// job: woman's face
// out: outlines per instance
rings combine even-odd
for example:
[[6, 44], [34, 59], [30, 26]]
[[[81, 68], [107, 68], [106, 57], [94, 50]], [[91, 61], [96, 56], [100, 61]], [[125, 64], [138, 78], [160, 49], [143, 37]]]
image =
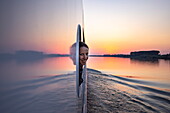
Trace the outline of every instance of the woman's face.
[[85, 47], [81, 47], [80, 50], [80, 63], [81, 65], [85, 65], [88, 58], [88, 55], [89, 49]]

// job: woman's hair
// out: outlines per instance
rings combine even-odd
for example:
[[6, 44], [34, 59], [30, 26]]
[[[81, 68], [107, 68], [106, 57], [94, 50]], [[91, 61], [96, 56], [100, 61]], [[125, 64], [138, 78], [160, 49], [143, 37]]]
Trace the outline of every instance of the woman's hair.
[[80, 49], [81, 47], [85, 47], [89, 49], [89, 47], [87, 46], [88, 45], [83, 42], [79, 42]]
[[[74, 43], [70, 48], [70, 57], [73, 61], [74, 65], [76, 64], [76, 60], [75, 62], [76, 56], [76, 43]], [[89, 49], [89, 47], [87, 46], [88, 45], [83, 42], [79, 42], [79, 47], [82, 48], [80, 47], [85, 47]]]
[[[80, 47], [85, 47], [89, 49], [89, 47], [87, 46], [88, 45], [83, 42], [79, 42], [79, 47], [82, 48]], [[76, 47], [76, 43], [75, 43], [69, 48], [75, 48]]]

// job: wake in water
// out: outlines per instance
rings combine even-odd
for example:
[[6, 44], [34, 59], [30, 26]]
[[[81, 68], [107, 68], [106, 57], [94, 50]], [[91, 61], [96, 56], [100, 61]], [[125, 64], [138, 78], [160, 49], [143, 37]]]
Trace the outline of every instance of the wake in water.
[[[170, 110], [170, 99], [169, 84], [163, 84], [149, 81], [145, 81], [137, 79], [117, 76], [113, 75], [104, 74], [96, 70], [88, 69], [88, 94], [87, 96], [88, 100], [87, 107], [88, 113], [113, 113], [120, 112], [125, 113], [129, 112], [133, 113], [139, 112], [141, 113], [146, 112], [150, 113], [154, 112], [161, 113], [168, 113]], [[33, 78], [29, 80], [20, 80], [17, 82], [2, 84], [2, 82], [0, 86], [0, 113], [52, 113], [56, 112], [61, 113], [79, 113], [80, 109], [79, 108], [80, 103], [76, 95], [75, 78], [75, 74], [64, 74], [62, 75], [54, 75], [40, 76]]]
[[79, 106], [80, 100], [77, 99], [75, 87], [75, 74], [64, 74], [62, 75], [54, 75], [40, 76], [30, 80], [24, 80], [13, 83], [4, 84], [4, 86], [5, 87], [1, 86], [0, 95], [0, 113], [79, 113], [80, 110]]
[[141, 113], [145, 112], [150, 113], [154, 112], [161, 113], [168, 113], [170, 110], [170, 98], [169, 85], [165, 84], [156, 83], [148, 81], [144, 81], [136, 79], [129, 78], [112, 75], [110, 75], [104, 74], [99, 71], [91, 69], [89, 69], [88, 72], [88, 113], [111, 113], [122, 112], [120, 113], [129, 112], [136, 112]]

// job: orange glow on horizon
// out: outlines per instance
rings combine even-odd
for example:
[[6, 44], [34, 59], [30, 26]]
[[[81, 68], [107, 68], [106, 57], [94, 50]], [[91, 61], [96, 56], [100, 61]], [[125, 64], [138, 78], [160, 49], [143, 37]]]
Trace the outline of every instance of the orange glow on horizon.
[[[86, 1], [85, 4], [85, 31], [87, 42], [91, 48], [91, 53], [104, 54], [128, 54], [133, 51], [148, 50], [159, 50], [162, 54], [166, 54], [170, 53], [170, 35], [169, 28], [170, 30], [169, 11], [169, 2], [162, 1], [156, 2], [150, 1], [146, 6], [146, 1], [139, 2], [139, 1], [132, 2], [128, 2], [128, 4], [124, 1], [114, 1], [104, 2], [100, 1], [96, 2], [92, 1]], [[94, 5], [96, 7], [90, 7]]]

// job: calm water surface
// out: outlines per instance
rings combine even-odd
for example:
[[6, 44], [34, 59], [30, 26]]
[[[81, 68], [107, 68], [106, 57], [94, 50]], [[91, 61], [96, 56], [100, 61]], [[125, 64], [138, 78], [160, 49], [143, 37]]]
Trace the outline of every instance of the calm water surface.
[[57, 112], [62, 113], [66, 112], [71, 113], [79, 112], [79, 106], [80, 100], [78, 100], [76, 96], [75, 85], [75, 68], [73, 65], [71, 60], [67, 57], [62, 57], [58, 58], [49, 58], [32, 60], [28, 59], [22, 60], [21, 59], [6, 61], [1, 61], [0, 66], [0, 112], [3, 113], [52, 113]]
[[[72, 62], [68, 57], [60, 57], [56, 58], [48, 58], [36, 60], [20, 60], [0, 61], [0, 112], [5, 113], [38, 113], [69, 112], [79, 112], [79, 101], [76, 96], [75, 89], [75, 67]], [[152, 62], [150, 61], [141, 61], [131, 60], [127, 58], [101, 57], [90, 57], [88, 63], [87, 67], [95, 70], [89, 70], [89, 79], [90, 85], [93, 91], [95, 98], [99, 97], [103, 103], [101, 108], [110, 111], [108, 112], [119, 111], [121, 107], [109, 106], [115, 103], [118, 105], [121, 98], [130, 97], [125, 99], [126, 101], [132, 103], [125, 107], [129, 109], [135, 106], [139, 106], [144, 110], [147, 112], [166, 112], [169, 110], [170, 102], [170, 61], [160, 60]], [[119, 101], [114, 100], [116, 96], [119, 91]], [[110, 92], [111, 96], [106, 98], [104, 97]], [[103, 72], [101, 73], [94, 71], [97, 70]], [[107, 106], [105, 104], [107, 100]], [[101, 86], [97, 88], [96, 86]], [[100, 90], [103, 88], [102, 92]]]
[[115, 112], [140, 112], [156, 113], [154, 112], [161, 113], [169, 113], [170, 109], [170, 61], [168, 60], [146, 61], [132, 60], [128, 58], [101, 57], [91, 57], [88, 62], [88, 67], [96, 70], [89, 70], [89, 76], [88, 80], [89, 88], [89, 112], [106, 112], [110, 113]]
[[102, 71], [102, 72], [107, 74], [111, 74], [128, 77], [131, 78], [135, 78], [145, 80], [156, 81], [164, 83], [170, 83], [170, 60], [166, 60], [150, 61], [146, 61], [132, 60], [128, 58], [124, 58], [108, 57], [91, 57], [88, 62], [88, 67], [94, 69], [96, 69]]

